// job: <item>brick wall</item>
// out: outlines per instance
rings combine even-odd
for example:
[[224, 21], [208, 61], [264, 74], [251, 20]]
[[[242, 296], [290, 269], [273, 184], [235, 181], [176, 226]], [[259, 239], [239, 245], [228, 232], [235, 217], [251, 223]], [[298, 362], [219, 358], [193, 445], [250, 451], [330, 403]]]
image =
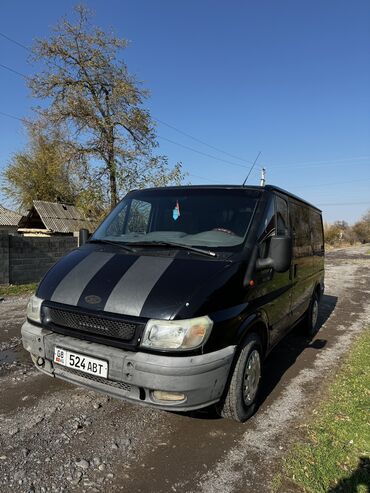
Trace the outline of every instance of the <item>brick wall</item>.
[[11, 236], [4, 232], [0, 231], [0, 284], [23, 284], [33, 282], [38, 282], [50, 267], [60, 258], [73, 249], [77, 247], [77, 238], [73, 237], [33, 237]]

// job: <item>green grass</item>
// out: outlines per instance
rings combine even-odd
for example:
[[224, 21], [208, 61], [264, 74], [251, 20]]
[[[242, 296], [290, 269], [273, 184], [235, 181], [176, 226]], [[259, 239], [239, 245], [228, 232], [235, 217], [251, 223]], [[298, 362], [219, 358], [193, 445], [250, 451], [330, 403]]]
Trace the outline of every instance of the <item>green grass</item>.
[[0, 286], [0, 297], [14, 296], [26, 294], [32, 294], [36, 291], [37, 285], [37, 283], [32, 283], [28, 284], [18, 285]]
[[284, 462], [283, 477], [293, 487], [293, 491], [300, 491], [312, 493], [366, 493], [370, 491], [370, 424], [369, 420], [370, 398], [370, 370], [369, 366], [370, 344], [370, 332], [367, 328], [364, 334], [356, 341], [346, 362], [328, 390], [327, 396], [323, 402], [314, 412], [313, 420], [307, 427], [306, 436], [300, 443], [296, 444]]

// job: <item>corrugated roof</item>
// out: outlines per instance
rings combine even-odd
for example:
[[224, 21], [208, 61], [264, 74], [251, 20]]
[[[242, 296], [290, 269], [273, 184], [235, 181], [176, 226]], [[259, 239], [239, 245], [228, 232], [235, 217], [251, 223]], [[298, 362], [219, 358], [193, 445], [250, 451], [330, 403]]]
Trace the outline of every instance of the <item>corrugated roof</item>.
[[18, 226], [18, 224], [22, 216], [19, 214], [8, 209], [7, 209], [1, 205], [0, 206], [0, 226]]
[[86, 228], [90, 231], [94, 230], [96, 226], [95, 222], [84, 217], [77, 207], [71, 205], [34, 200], [33, 204], [43, 223], [48, 230], [59, 233], [70, 233], [78, 231], [82, 228]]

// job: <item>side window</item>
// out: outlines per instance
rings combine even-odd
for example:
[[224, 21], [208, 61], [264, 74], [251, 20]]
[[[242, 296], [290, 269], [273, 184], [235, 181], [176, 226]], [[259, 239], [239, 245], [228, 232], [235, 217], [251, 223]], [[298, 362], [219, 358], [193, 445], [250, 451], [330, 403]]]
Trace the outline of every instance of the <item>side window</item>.
[[291, 210], [292, 226], [294, 238], [294, 242], [295, 246], [299, 247], [303, 247], [311, 244], [310, 225], [309, 211], [308, 207], [301, 206], [295, 203], [291, 203]]
[[271, 200], [266, 213], [265, 214], [263, 223], [261, 226], [258, 240], [260, 243], [264, 241], [268, 238], [274, 235], [276, 230], [275, 227], [275, 213], [274, 200]]
[[271, 199], [269, 204], [262, 223], [258, 237], [259, 249], [259, 258], [266, 258], [268, 255], [271, 237], [276, 234], [276, 229], [275, 204], [275, 200]]
[[322, 224], [321, 215], [315, 211], [311, 210], [310, 212], [310, 216], [312, 235], [312, 239], [313, 243], [316, 247], [321, 248], [323, 245], [323, 235]]
[[151, 203], [134, 199], [131, 203], [129, 215], [126, 228], [126, 233], [134, 232], [141, 233], [146, 233], [148, 229], [151, 209]]
[[279, 236], [289, 236], [289, 225], [288, 206], [286, 201], [280, 197], [276, 195], [276, 234]]

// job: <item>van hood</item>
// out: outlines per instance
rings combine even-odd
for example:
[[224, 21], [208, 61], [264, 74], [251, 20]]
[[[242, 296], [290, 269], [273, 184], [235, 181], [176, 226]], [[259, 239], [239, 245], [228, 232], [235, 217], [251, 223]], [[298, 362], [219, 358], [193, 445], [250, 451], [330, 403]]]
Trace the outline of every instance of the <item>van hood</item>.
[[[37, 291], [37, 296], [45, 300], [94, 311], [157, 319], [174, 319], [184, 307], [188, 307], [195, 294], [202, 292], [203, 298], [205, 285], [208, 298], [211, 293], [213, 283], [208, 282], [223, 271], [225, 276], [225, 270], [234, 270], [229, 268], [232, 264], [228, 261], [203, 259], [195, 256], [188, 257], [180, 256], [137, 255], [126, 253], [108, 245], [87, 244], [65, 256], [52, 267], [42, 280]], [[199, 310], [199, 299], [196, 304]], [[187, 309], [189, 315], [191, 310]]]

